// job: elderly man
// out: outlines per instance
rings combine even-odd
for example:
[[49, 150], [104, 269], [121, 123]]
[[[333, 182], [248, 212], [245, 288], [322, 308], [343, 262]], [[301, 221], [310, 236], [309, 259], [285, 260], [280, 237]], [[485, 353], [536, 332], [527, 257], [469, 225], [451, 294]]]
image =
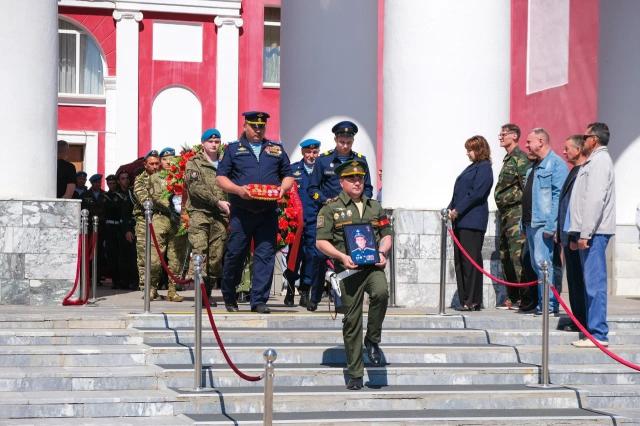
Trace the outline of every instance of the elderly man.
[[[541, 265], [545, 260], [549, 266], [549, 283], [554, 284], [553, 263], [554, 241], [557, 225], [559, 198], [562, 186], [568, 174], [568, 169], [564, 161], [550, 148], [550, 138], [548, 132], [542, 128], [535, 128], [528, 134], [526, 144], [528, 150], [537, 159], [527, 173], [522, 203], [523, 208], [521, 220], [529, 248], [533, 267], [539, 280], [542, 280]], [[543, 285], [538, 285], [538, 305], [535, 312], [536, 316], [542, 314], [542, 298]], [[557, 314], [559, 310], [557, 301], [550, 290], [550, 312]]]
[[226, 309], [230, 312], [239, 311], [236, 299], [236, 285], [240, 280], [246, 257], [252, 240], [254, 244], [254, 253], [252, 265], [251, 310], [265, 315], [271, 312], [266, 303], [269, 297], [275, 260], [277, 223], [278, 217], [276, 200], [264, 200], [255, 198], [250, 189], [249, 184], [275, 185], [278, 189], [275, 196], [281, 197], [294, 185], [289, 159], [280, 143], [271, 141], [265, 138], [268, 113], [257, 111], [244, 112], [244, 131], [239, 140], [228, 145], [217, 171], [216, 183], [223, 190], [228, 193], [231, 206], [229, 234], [223, 266], [222, 291]]
[[[596, 122], [588, 125], [584, 140], [584, 153], [589, 156], [577, 174], [569, 207], [570, 215], [569, 233], [573, 240], [570, 244], [571, 248], [578, 250], [583, 271], [585, 291], [586, 311], [586, 328], [602, 346], [608, 346], [607, 301], [607, 285], [606, 248], [611, 237], [615, 234], [616, 224], [614, 166], [608, 150], [610, 134], [608, 126], [604, 123]], [[577, 347], [595, 347], [594, 343], [586, 338], [571, 343]]]
[[[569, 216], [569, 205], [576, 177], [582, 165], [586, 160], [583, 150], [584, 142], [583, 135], [573, 135], [565, 140], [563, 154], [567, 161], [573, 166], [566, 179], [560, 194], [556, 238], [560, 241], [564, 255], [566, 273], [569, 291], [569, 298], [572, 311], [581, 324], [585, 324], [585, 302], [583, 273], [579, 255], [577, 251], [569, 250], [569, 239], [568, 232], [570, 223]], [[573, 323], [564, 327], [564, 331], [577, 331], [578, 329]]]
[[[522, 198], [526, 173], [530, 166], [530, 162], [525, 154], [519, 149], [518, 144], [521, 133], [520, 129], [516, 124], [509, 123], [502, 126], [499, 136], [500, 146], [505, 149], [506, 153], [494, 192], [495, 201], [498, 208], [500, 224], [499, 251], [505, 279], [511, 282], [523, 282], [522, 252], [526, 240], [520, 231], [520, 222], [522, 214]], [[529, 295], [529, 290], [525, 288], [507, 287], [507, 298], [497, 309], [516, 309], [518, 302], [523, 310], [533, 309]]]
[[[381, 330], [388, 303], [388, 291], [384, 268], [387, 262], [387, 257], [392, 245], [392, 228], [379, 202], [364, 195], [365, 181], [368, 166], [362, 161], [355, 159], [338, 165], [335, 169], [342, 191], [337, 197], [328, 201], [320, 211], [317, 218], [317, 248], [327, 256], [336, 260], [336, 271], [341, 272], [347, 270], [358, 271], [343, 280], [340, 285], [343, 303], [346, 309], [343, 321], [343, 336], [347, 360], [349, 379], [347, 389], [358, 390], [363, 387], [364, 364], [362, 357], [363, 342], [362, 307], [365, 291], [369, 296], [369, 305], [367, 331], [364, 342], [368, 358], [375, 365], [381, 365], [381, 354], [378, 345], [381, 339]], [[379, 252], [379, 262], [374, 265], [358, 266], [347, 252], [345, 241], [344, 228], [345, 224], [370, 224], [373, 229]]]

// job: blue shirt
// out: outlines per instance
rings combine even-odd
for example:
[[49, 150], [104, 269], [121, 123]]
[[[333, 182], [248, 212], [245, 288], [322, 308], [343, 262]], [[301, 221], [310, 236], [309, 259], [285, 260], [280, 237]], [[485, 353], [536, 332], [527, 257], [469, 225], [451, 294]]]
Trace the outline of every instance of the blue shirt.
[[[283, 179], [292, 176], [291, 166], [287, 155], [280, 143], [263, 139], [258, 158], [254, 155], [251, 145], [243, 135], [239, 141], [229, 144], [224, 153], [217, 170], [217, 175], [229, 178], [234, 184], [242, 186], [249, 184], [271, 184], [280, 186]], [[276, 201], [245, 200], [234, 194], [229, 194], [229, 199], [232, 206], [254, 211], [258, 211], [270, 208], [276, 208]]]

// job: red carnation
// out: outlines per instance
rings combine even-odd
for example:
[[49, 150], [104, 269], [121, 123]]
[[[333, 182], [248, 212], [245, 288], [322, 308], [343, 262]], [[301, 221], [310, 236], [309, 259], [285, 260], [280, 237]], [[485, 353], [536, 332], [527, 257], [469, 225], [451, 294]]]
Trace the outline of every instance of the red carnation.
[[281, 217], [280, 217], [278, 222], [278, 226], [280, 230], [284, 230], [283, 231], [288, 229], [289, 223], [285, 218]]
[[283, 240], [281, 235], [278, 232], [277, 237], [277, 243], [280, 244], [281, 244]]
[[295, 217], [295, 210], [291, 207], [286, 207], [284, 211], [286, 216], [290, 219], [296, 218]]
[[297, 227], [297, 221], [293, 220], [290, 220], [288, 223], [290, 227], [295, 228]]
[[169, 192], [173, 192], [174, 186], [175, 185], [169, 184], [171, 185], [167, 185], [167, 189]]
[[175, 165], [171, 165], [170, 170], [171, 172], [175, 173], [179, 170], [177, 166]]
[[294, 242], [295, 238], [295, 234], [291, 232], [289, 232], [286, 237], [285, 239], [285, 243], [287, 244], [291, 244]]

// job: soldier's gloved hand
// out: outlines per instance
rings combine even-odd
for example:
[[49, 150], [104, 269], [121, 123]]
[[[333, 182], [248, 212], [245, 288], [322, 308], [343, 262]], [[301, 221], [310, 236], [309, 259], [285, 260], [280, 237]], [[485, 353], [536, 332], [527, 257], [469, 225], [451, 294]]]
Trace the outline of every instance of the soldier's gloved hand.
[[230, 214], [230, 203], [227, 201], [223, 200], [219, 200], [217, 203], [217, 205], [221, 212], [225, 215], [229, 216]]
[[344, 254], [340, 260], [343, 265], [346, 269], [357, 269], [358, 265], [355, 264], [349, 255]]

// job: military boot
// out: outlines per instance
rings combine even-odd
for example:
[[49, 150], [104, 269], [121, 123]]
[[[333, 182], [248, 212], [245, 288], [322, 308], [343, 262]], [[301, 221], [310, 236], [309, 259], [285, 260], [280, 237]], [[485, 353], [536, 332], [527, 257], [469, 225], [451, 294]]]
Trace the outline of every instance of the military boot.
[[176, 289], [176, 285], [175, 283], [171, 281], [168, 286], [168, 293], [166, 299], [167, 301], [174, 302], [182, 302], [184, 298], [178, 294], [177, 295]]

